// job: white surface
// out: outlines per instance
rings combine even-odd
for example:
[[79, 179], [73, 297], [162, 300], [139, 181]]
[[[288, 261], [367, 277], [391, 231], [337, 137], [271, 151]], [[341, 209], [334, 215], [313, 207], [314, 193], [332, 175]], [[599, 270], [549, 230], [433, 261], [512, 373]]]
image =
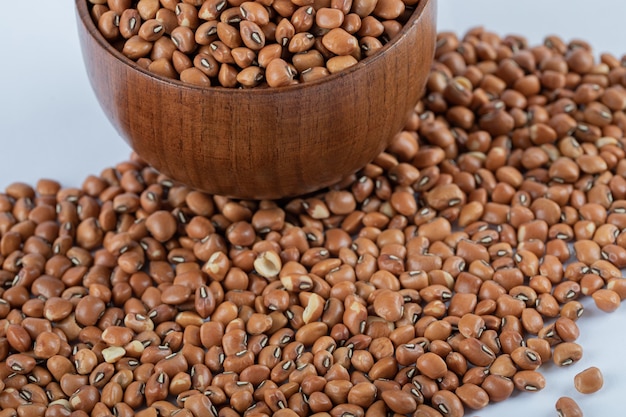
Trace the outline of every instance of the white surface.
[[[74, 6], [72, 0], [54, 1], [11, 1], [10, 18], [3, 19], [0, 29], [0, 50], [2, 54], [0, 72], [0, 191], [11, 182], [22, 181], [34, 184], [40, 177], [59, 179], [65, 186], [78, 186], [87, 174], [97, 174], [104, 168], [126, 159], [131, 151], [108, 123], [93, 95], [83, 68], [75, 27]], [[620, 57], [626, 50], [626, 1], [543, 0], [512, 1], [494, 0], [439, 0], [439, 29], [462, 33], [470, 27], [481, 25], [500, 34], [523, 34], [533, 43], [539, 43], [547, 34], [557, 34], [565, 39], [580, 38], [589, 41], [597, 52], [609, 51]], [[626, 306], [611, 315], [605, 315], [590, 307], [581, 321], [581, 343], [585, 348], [583, 360], [569, 369], [558, 369], [554, 366], [543, 367], [548, 381], [547, 389], [535, 394], [517, 394], [515, 398], [467, 415], [486, 417], [534, 417], [555, 416], [554, 403], [560, 395], [569, 395], [575, 398], [583, 408], [586, 416], [623, 415], [626, 363], [623, 352], [626, 341]], [[573, 377], [578, 371], [594, 365], [603, 369], [606, 385], [600, 392], [590, 396], [583, 396], [574, 390]]]

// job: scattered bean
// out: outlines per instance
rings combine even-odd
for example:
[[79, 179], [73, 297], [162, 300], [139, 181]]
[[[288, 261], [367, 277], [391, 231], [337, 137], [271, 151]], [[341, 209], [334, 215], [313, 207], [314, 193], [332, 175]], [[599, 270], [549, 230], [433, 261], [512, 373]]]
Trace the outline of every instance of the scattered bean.
[[574, 384], [577, 391], [584, 394], [588, 394], [593, 393], [598, 391], [602, 388], [603, 384], [603, 376], [599, 368], [595, 367], [590, 367], [576, 374], [574, 378]]
[[558, 417], [583, 417], [583, 413], [579, 406], [575, 400], [569, 397], [561, 397], [556, 401], [555, 407], [557, 411]]

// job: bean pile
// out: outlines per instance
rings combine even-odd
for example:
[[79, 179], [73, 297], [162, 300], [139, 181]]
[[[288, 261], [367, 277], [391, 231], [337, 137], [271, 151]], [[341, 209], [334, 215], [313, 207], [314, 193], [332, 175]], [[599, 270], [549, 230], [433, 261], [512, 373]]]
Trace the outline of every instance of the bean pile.
[[[63, 188], [54, 180], [41, 180], [33, 187], [20, 182], [9, 185], [0, 199], [0, 416], [147, 417], [313, 416], [352, 417], [397, 415], [458, 417], [509, 397], [516, 391], [536, 392], [546, 386], [538, 367], [547, 362], [568, 367], [583, 356], [577, 323], [584, 310], [579, 298], [591, 295], [600, 311], [615, 311], [626, 296], [626, 283], [619, 269], [626, 267], [626, 113], [626, 62], [604, 53], [597, 62], [586, 42], [547, 37], [542, 45], [529, 46], [524, 38], [474, 29], [460, 39], [452, 33], [439, 33], [435, 61], [424, 95], [404, 128], [377, 159], [344, 181], [319, 193], [283, 201], [243, 201], [200, 193], [168, 179], [135, 157], [84, 180], [80, 188]], [[577, 376], [576, 387], [592, 393], [603, 385], [600, 372], [592, 369]], [[582, 415], [573, 400], [561, 397], [556, 406], [562, 416]]]
[[277, 87], [316, 80], [353, 66], [360, 60], [376, 53], [400, 31], [417, 5], [417, 0], [152, 0], [87, 0], [92, 7], [91, 14], [101, 33], [127, 57], [156, 74], [201, 86], [217, 85], [231, 88], [264, 86]]

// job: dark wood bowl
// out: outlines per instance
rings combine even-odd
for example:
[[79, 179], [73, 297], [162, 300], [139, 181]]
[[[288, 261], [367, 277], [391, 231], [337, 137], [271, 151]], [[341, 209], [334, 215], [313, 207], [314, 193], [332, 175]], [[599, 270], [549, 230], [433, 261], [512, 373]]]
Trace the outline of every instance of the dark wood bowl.
[[86, 0], [76, 0], [78, 30], [85, 66], [93, 89], [106, 115], [119, 133], [139, 156], [163, 173], [192, 187], [214, 194], [250, 199], [272, 199], [304, 194], [326, 187], [357, 171], [377, 156], [402, 127], [421, 94], [433, 59], [436, 33], [436, 0], [422, 0], [401, 32], [378, 53], [341, 72], [311, 83], [278, 88], [229, 89], [220, 87], [200, 88], [152, 74], [121, 54], [101, 35], [91, 18]]

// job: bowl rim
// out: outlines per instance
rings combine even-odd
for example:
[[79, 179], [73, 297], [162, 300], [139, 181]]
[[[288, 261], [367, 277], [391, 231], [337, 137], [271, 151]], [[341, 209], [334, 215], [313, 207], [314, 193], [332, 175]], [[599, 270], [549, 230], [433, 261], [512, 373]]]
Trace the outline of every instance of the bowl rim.
[[93, 37], [96, 43], [116, 59], [130, 68], [158, 82], [181, 88], [205, 92], [227, 92], [231, 94], [247, 94], [258, 95], [273, 94], [277, 92], [284, 92], [323, 85], [332, 82], [337, 79], [346, 77], [372, 63], [385, 58], [389, 51], [395, 49], [398, 43], [407, 37], [409, 32], [418, 24], [427, 6], [435, 0], [419, 0], [415, 8], [399, 33], [387, 43], [375, 54], [360, 60], [354, 65], [349, 68], [314, 81], [279, 87], [228, 88], [218, 85], [205, 87], [184, 82], [180, 80], [162, 76], [145, 69], [129, 58], [124, 55], [107, 40], [103, 36], [92, 19], [87, 0], [75, 0], [77, 16], [89, 35]]

